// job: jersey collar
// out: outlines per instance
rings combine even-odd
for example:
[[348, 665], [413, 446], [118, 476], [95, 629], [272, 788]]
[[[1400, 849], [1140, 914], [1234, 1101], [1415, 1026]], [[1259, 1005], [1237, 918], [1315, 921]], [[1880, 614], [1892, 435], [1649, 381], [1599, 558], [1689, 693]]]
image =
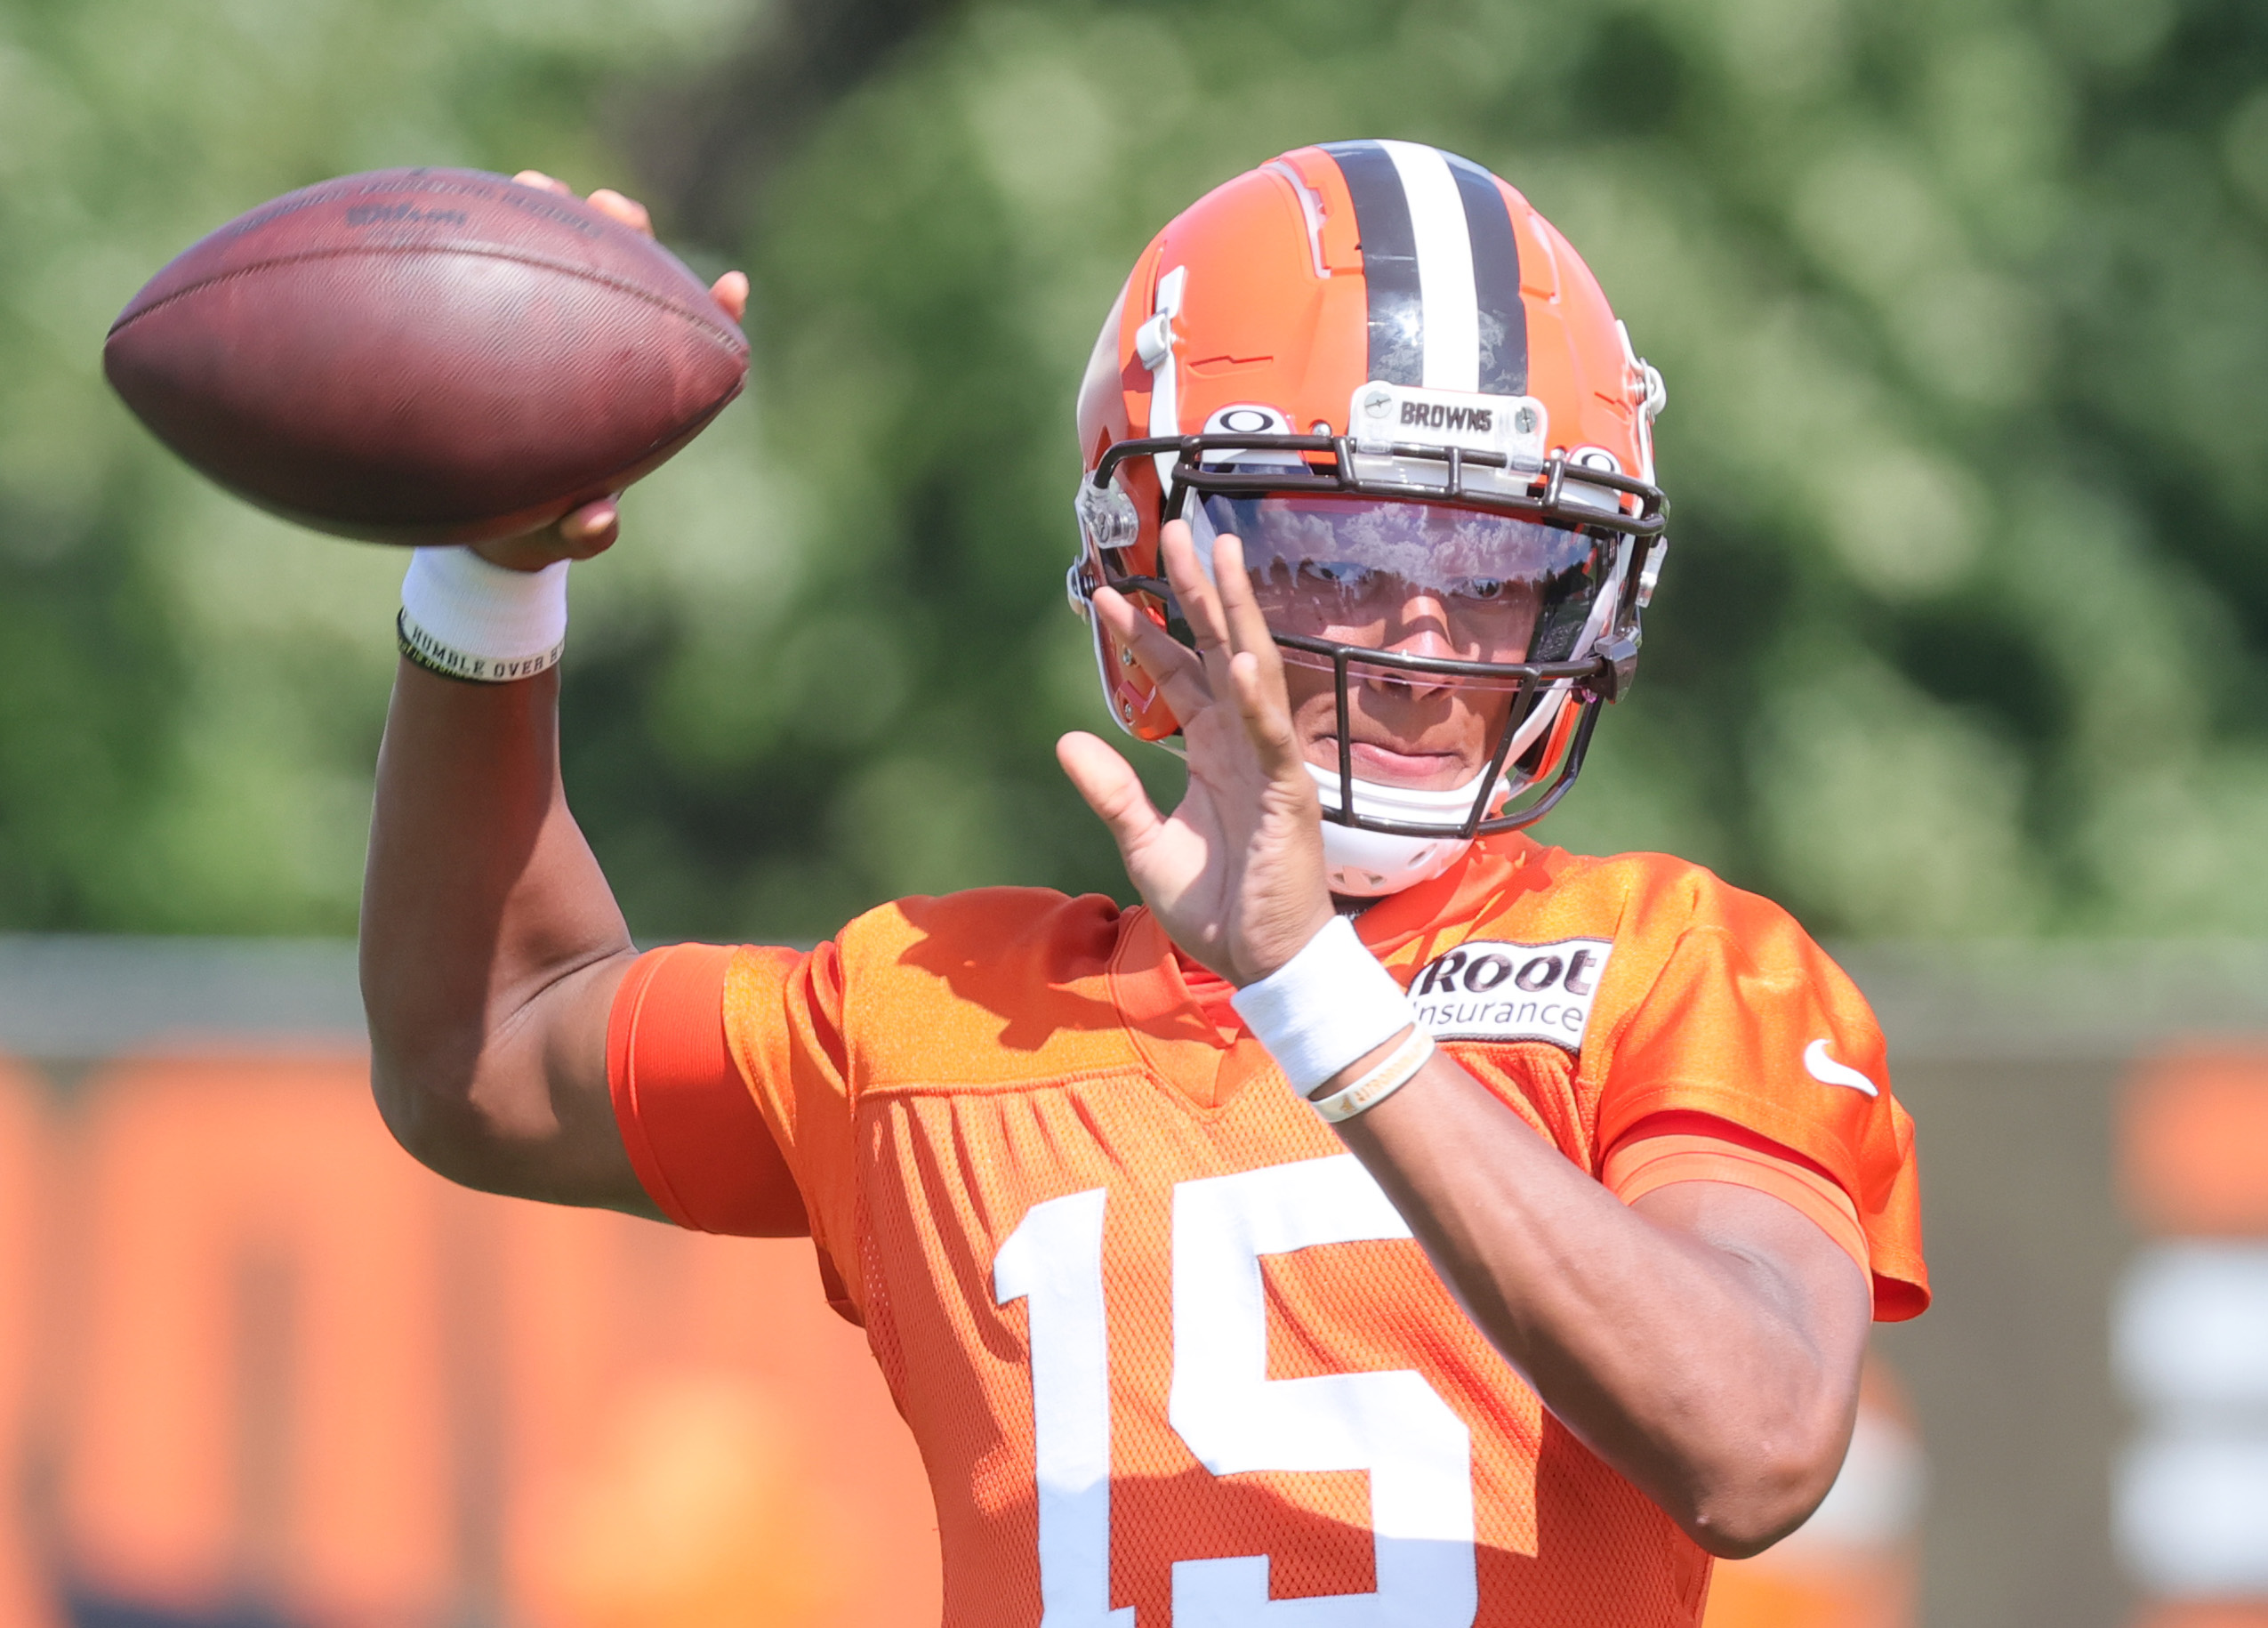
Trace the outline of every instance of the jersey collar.
[[1474, 923], [1499, 910], [1510, 893], [1538, 891], [1548, 885], [1548, 866], [1541, 861], [1552, 851], [1515, 830], [1480, 839], [1459, 862], [1434, 879], [1378, 901], [1354, 918], [1359, 938], [1389, 967], [1402, 972], [1440, 948], [1464, 938]]

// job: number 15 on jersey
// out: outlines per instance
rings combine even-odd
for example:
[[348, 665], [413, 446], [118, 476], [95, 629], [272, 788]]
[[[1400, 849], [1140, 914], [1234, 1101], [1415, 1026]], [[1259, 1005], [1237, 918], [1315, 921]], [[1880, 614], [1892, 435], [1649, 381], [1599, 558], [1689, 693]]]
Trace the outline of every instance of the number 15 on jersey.
[[[1374, 1592], [1271, 1600], [1267, 1554], [1175, 1561], [1172, 1567], [1173, 1628], [1468, 1628], [1477, 1607], [1470, 1436], [1465, 1424], [1419, 1373], [1406, 1369], [1268, 1381], [1262, 1257], [1327, 1245], [1411, 1236], [1381, 1189], [1350, 1154], [1178, 1183], [1172, 1194], [1173, 1364], [1169, 1422], [1193, 1455], [1214, 1476], [1259, 1471], [1368, 1471], [1377, 1585]], [[1034, 1205], [999, 1249], [993, 1267], [996, 1300], [1028, 1302], [1042, 1628], [1165, 1628], [1136, 1622], [1133, 1608], [1111, 1608], [1111, 1390], [1103, 1261], [1107, 1189], [1092, 1189]]]

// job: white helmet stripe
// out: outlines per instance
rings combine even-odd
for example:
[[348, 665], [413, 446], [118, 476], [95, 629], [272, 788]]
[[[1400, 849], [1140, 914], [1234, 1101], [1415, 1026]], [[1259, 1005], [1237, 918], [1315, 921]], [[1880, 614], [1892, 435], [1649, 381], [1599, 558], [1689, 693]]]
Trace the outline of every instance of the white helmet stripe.
[[1473, 254], [1463, 199], [1445, 156], [1430, 146], [1395, 141], [1380, 141], [1400, 177], [1411, 222], [1423, 311], [1423, 387], [1471, 392], [1480, 388], [1480, 339]]

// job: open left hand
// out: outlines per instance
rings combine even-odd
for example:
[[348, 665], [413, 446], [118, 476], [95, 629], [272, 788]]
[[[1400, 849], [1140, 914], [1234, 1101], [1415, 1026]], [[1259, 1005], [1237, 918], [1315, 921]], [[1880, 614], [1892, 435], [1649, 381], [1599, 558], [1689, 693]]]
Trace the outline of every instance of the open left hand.
[[1125, 758], [1090, 733], [1069, 733], [1058, 743], [1058, 760], [1082, 795], [1111, 831], [1133, 883], [1174, 941], [1194, 957], [1240, 987], [1271, 974], [1299, 952], [1333, 915], [1323, 860], [1318, 798], [1293, 729], [1280, 655], [1253, 596], [1238, 539], [1224, 536], [1214, 544], [1212, 580], [1201, 570], [1187, 525], [1176, 520], [1164, 528], [1161, 544], [1167, 576], [1194, 637], [1195, 649], [1186, 649], [1115, 591], [1099, 588], [1093, 596], [1095, 612], [1156, 684], [1182, 726], [1188, 767], [1187, 792], [1170, 817], [1160, 814]]
[[[522, 571], [537, 571], [560, 560], [583, 560], [602, 552], [617, 540], [619, 528], [618, 494], [582, 505], [543, 529], [523, 536], [473, 545], [476, 552], [494, 564]], [[654, 234], [649, 213], [642, 204], [612, 189], [601, 188], [589, 195], [590, 205], [623, 224], [650, 238]], [[736, 325], [744, 317], [751, 286], [744, 273], [732, 270], [716, 279], [711, 295]], [[524, 170], [512, 178], [518, 183], [569, 196], [574, 192], [565, 182], [535, 170]]]

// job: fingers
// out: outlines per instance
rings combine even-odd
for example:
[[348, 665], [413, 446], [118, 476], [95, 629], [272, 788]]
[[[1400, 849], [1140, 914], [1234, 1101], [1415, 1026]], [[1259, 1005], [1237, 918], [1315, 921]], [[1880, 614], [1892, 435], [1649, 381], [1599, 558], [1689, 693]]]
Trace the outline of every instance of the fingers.
[[711, 292], [717, 303], [737, 325], [744, 319], [750, 293], [750, 281], [744, 272], [736, 270], [725, 273], [712, 285]]
[[1169, 521], [1161, 531], [1161, 552], [1168, 578], [1200, 653], [1207, 657], [1209, 669], [1215, 652], [1226, 652], [1228, 647], [1228, 629], [1212, 587], [1198, 561], [1190, 528], [1185, 521]]
[[517, 537], [494, 540], [470, 544], [471, 552], [490, 563], [506, 569], [528, 573], [537, 572], [567, 557], [549, 530]]
[[471, 544], [474, 552], [489, 562], [509, 569], [528, 572], [538, 571], [561, 560], [583, 560], [602, 552], [618, 539], [619, 512], [616, 497], [610, 496], [580, 506], [550, 527], [518, 536]]
[[1239, 713], [1264, 770], [1273, 778], [1293, 778], [1305, 786], [1304, 756], [1293, 724], [1280, 668], [1271, 670], [1257, 652], [1242, 649], [1230, 657], [1229, 673]]
[[1199, 657], [1183, 646], [1114, 590], [1106, 587], [1096, 590], [1091, 601], [1107, 631], [1134, 656], [1138, 665], [1156, 686], [1178, 721], [1186, 723], [1211, 701], [1212, 693]]
[[[649, 211], [642, 204], [611, 188], [599, 188], [588, 196], [589, 204], [626, 227], [649, 237], [654, 236]], [[517, 183], [568, 197], [575, 196], [568, 184], [541, 171], [527, 169], [516, 173], [511, 179]]]
[[1251, 585], [1239, 540], [1227, 535], [1216, 539], [1210, 578], [1200, 568], [1189, 528], [1178, 520], [1162, 528], [1160, 544], [1169, 579], [1198, 648], [1194, 657], [1114, 591], [1098, 588], [1091, 600], [1108, 630], [1131, 652], [1184, 725], [1218, 696], [1233, 696], [1246, 733], [1266, 773], [1304, 780], [1303, 754], [1292, 721], [1281, 656]]
[[1303, 754], [1292, 722], [1281, 649], [1271, 633], [1245, 568], [1240, 539], [1226, 535], [1216, 541], [1214, 574], [1227, 622], [1232, 649], [1231, 672], [1240, 712], [1267, 769], [1274, 775], [1300, 775]]
[[1135, 772], [1122, 755], [1090, 733], [1074, 732], [1062, 736], [1057, 745], [1058, 761], [1082, 798], [1105, 824], [1130, 868], [1136, 853], [1164, 824]]
[[619, 537], [619, 520], [618, 494], [590, 503], [570, 512], [554, 528], [566, 548], [567, 558], [578, 560], [591, 558], [610, 547]]
[[647, 237], [654, 236], [650, 214], [643, 205], [610, 188], [600, 188], [589, 194], [589, 202], [595, 207], [623, 224]]
[[1233, 536], [1221, 536], [1215, 542], [1213, 580], [1226, 626], [1227, 642], [1232, 651], [1249, 652], [1259, 657], [1264, 669], [1280, 665], [1281, 655], [1259, 608], [1245, 565], [1240, 539]]
[[[1162, 529], [1161, 544], [1168, 576], [1200, 651], [1206, 656], [1209, 672], [1241, 650], [1261, 655], [1265, 665], [1276, 661], [1275, 646], [1252, 592], [1239, 539], [1226, 534], [1215, 538], [1210, 576], [1200, 566], [1193, 536], [1186, 522], [1173, 521]], [[1226, 675], [1223, 667], [1217, 678], [1217, 688]]]
[[1301, 752], [1291, 721], [1281, 655], [1253, 593], [1239, 538], [1225, 535], [1216, 538], [1210, 578], [1199, 570], [1193, 540], [1186, 526], [1177, 521], [1164, 528], [1161, 540], [1170, 577], [1204, 659], [1212, 693], [1231, 693], [1263, 766], [1272, 777], [1300, 776]]

